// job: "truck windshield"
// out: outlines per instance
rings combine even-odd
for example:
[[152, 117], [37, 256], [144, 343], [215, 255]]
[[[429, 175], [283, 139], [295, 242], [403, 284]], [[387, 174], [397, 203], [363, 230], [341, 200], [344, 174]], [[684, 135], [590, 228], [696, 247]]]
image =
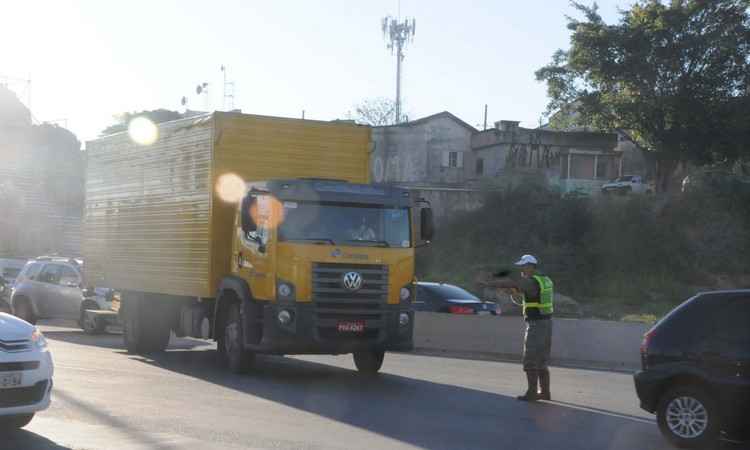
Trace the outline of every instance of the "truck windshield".
[[335, 245], [352, 245], [408, 248], [411, 244], [409, 208], [396, 208], [318, 203], [284, 202], [284, 219], [279, 228], [279, 241], [301, 241]]

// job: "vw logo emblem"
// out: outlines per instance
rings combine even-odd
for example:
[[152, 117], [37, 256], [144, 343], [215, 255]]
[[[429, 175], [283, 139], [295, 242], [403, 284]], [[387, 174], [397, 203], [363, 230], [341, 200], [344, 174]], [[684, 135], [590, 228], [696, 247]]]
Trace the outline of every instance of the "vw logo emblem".
[[346, 289], [350, 291], [357, 291], [362, 287], [363, 281], [362, 277], [359, 273], [355, 272], [349, 272], [344, 275], [343, 280], [343, 284]]

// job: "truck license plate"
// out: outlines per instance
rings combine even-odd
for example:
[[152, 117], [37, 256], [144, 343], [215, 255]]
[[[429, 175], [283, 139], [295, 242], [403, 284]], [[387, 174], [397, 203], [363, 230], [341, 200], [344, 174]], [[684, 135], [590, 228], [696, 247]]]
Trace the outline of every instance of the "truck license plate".
[[13, 388], [21, 385], [22, 379], [22, 372], [12, 372], [8, 373], [0, 373], [0, 389], [7, 388]]
[[360, 333], [364, 332], [365, 326], [364, 321], [355, 321], [353, 322], [339, 322], [337, 328], [339, 332], [356, 333]]

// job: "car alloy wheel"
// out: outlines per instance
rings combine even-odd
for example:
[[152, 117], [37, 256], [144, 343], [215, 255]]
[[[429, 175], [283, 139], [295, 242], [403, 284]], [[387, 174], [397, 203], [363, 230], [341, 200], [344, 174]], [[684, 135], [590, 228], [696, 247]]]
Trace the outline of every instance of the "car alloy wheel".
[[672, 433], [684, 439], [694, 439], [699, 438], [705, 432], [708, 427], [708, 412], [705, 406], [698, 399], [691, 397], [684, 396], [675, 398], [667, 405], [666, 414], [666, 423]]

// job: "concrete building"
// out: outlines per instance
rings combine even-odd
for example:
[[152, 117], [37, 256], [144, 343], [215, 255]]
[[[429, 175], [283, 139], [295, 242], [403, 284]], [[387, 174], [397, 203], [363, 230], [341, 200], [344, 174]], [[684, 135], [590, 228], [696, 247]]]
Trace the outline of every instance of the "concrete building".
[[45, 124], [33, 125], [30, 112], [9, 89], [0, 84], [0, 154], [2, 158], [0, 166], [0, 207], [4, 213], [0, 217], [0, 257], [30, 257], [45, 253], [57, 253], [71, 255], [79, 255], [83, 199], [83, 187], [85, 162], [78, 142], [73, 134], [61, 127]]
[[373, 128], [372, 137], [374, 144], [371, 160], [372, 181], [379, 183], [383, 182], [414, 186], [448, 186], [459, 187], [464, 186], [469, 172], [465, 163], [469, 157], [472, 134], [478, 133], [476, 129], [449, 112], [442, 112], [421, 119], [396, 125]]
[[402, 124], [373, 128], [373, 149], [371, 155], [371, 179], [377, 183], [391, 183], [410, 188], [422, 197], [430, 201], [439, 220], [481, 206], [484, 190], [502, 187], [519, 181], [525, 177], [541, 179], [564, 193], [576, 191], [596, 195], [601, 184], [621, 174], [623, 167], [623, 153], [615, 150], [618, 144], [618, 135], [594, 132], [575, 132], [522, 128], [517, 121], [498, 121], [492, 129], [480, 131], [447, 111]]
[[528, 129], [519, 126], [519, 122], [504, 120], [496, 123], [494, 128], [475, 133], [471, 140], [471, 156], [468, 165], [473, 168], [472, 177], [466, 177], [484, 184], [502, 186], [527, 176], [544, 176], [547, 183], [565, 193], [576, 191], [588, 194], [598, 194], [600, 185], [622, 174], [623, 162], [622, 153], [615, 151], [618, 144], [618, 135], [610, 133], [588, 132], [570, 132], [541, 129]]

